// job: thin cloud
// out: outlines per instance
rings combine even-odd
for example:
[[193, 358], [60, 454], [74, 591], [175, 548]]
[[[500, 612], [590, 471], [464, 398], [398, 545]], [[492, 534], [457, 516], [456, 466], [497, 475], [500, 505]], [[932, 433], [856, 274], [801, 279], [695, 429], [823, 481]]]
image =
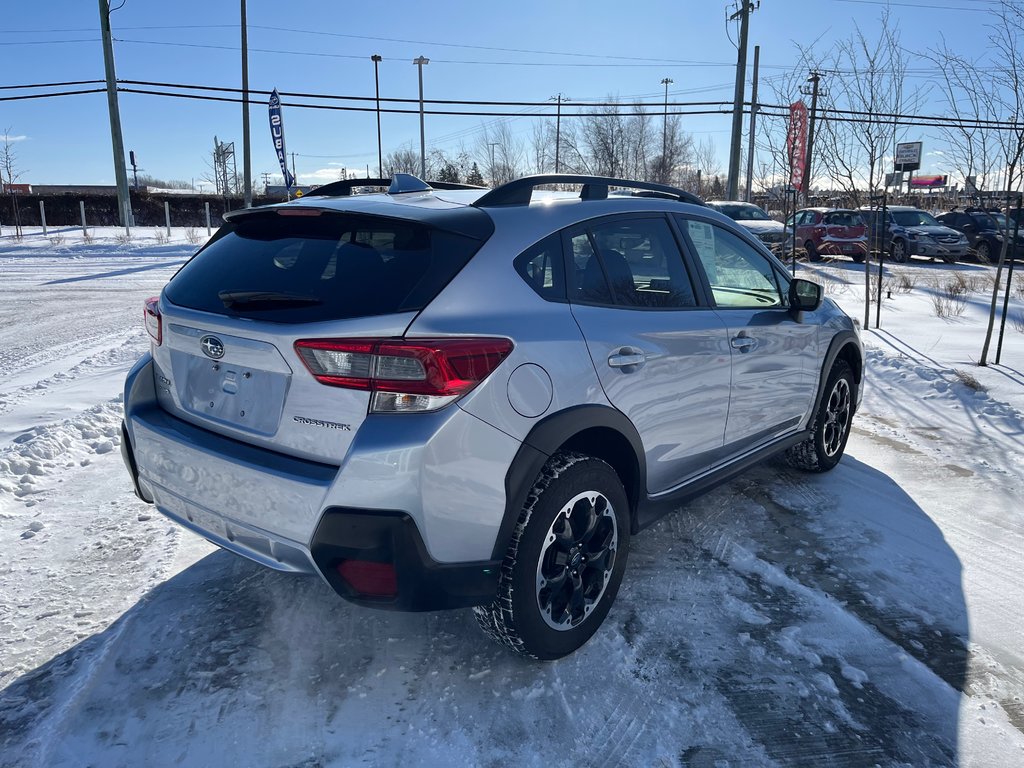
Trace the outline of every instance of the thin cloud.
[[13, 143], [14, 142], [24, 141], [30, 138], [26, 135], [10, 135], [4, 134], [0, 139], [0, 141], [9, 142]]

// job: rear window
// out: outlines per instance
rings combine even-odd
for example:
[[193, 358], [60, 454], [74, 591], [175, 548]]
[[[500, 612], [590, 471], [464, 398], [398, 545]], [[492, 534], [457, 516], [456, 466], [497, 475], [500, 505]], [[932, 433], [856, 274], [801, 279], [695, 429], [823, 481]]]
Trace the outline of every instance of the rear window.
[[214, 240], [182, 268], [165, 289], [165, 297], [175, 305], [221, 314], [287, 323], [304, 323], [420, 310], [434, 298], [480, 247], [482, 241], [408, 221], [372, 216], [328, 214], [317, 216], [285, 216], [267, 214], [251, 216], [225, 226]]
[[864, 226], [864, 221], [861, 217], [860, 213], [853, 211], [835, 211], [824, 214], [824, 223], [829, 225], [848, 226]]

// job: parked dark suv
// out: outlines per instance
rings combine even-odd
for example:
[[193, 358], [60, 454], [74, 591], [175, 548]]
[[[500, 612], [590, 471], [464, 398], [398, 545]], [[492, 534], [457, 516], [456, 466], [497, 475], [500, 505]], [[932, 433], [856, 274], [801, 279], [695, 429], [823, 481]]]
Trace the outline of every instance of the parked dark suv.
[[968, 255], [968, 240], [964, 234], [941, 223], [931, 214], [911, 206], [888, 206], [883, 217], [883, 208], [861, 207], [861, 214], [868, 227], [869, 242], [873, 250], [885, 249], [893, 261], [901, 263], [906, 261], [912, 256], [924, 256], [938, 258], [950, 264]]
[[[1003, 229], [994, 215], [981, 208], [969, 208], [962, 211], [949, 211], [936, 217], [941, 224], [961, 232], [966, 236], [971, 251], [980, 263], [989, 263], [998, 259], [1004, 240]], [[1024, 233], [1018, 236], [1018, 249], [1024, 242]]]
[[[183, 266], [143, 311], [152, 349], [131, 370], [126, 383], [123, 452], [138, 495], [164, 514], [222, 547], [276, 570], [317, 575], [350, 602], [385, 610], [427, 610], [473, 606], [483, 631], [515, 651], [541, 659], [560, 658], [581, 646], [603, 622], [624, 576], [631, 537], [693, 496], [780, 451], [796, 467], [823, 473], [839, 464], [860, 397], [865, 358], [856, 326], [813, 282], [794, 278], [757, 238], [689, 193], [661, 185], [591, 176], [555, 175], [519, 179], [494, 189], [443, 189], [399, 173], [385, 194], [350, 195], [354, 182], [338, 182], [292, 203], [231, 211], [215, 237]], [[579, 186], [577, 194], [536, 189], [554, 184]], [[613, 187], [642, 193], [614, 196]]]

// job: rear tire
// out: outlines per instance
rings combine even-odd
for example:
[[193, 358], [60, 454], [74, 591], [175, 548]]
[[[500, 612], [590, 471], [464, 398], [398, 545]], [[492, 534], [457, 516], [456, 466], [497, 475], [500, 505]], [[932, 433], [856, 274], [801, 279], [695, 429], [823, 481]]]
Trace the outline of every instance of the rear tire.
[[528, 496], [500, 570], [497, 597], [491, 604], [473, 608], [479, 625], [488, 636], [520, 654], [542, 660], [553, 660], [568, 655], [586, 643], [602, 623], [615, 598], [624, 573], [629, 547], [629, 504], [616, 470], [600, 459], [574, 453], [557, 453], [547, 462]]
[[822, 260], [822, 258], [812, 241], [807, 241], [804, 246], [807, 254], [808, 260], [812, 262], [818, 262]]
[[849, 435], [856, 399], [856, 385], [851, 367], [845, 360], [839, 359], [834, 364], [827, 378], [821, 401], [812, 423], [810, 437], [787, 450], [786, 459], [791, 466], [811, 472], [824, 472], [833, 469], [842, 458]]
[[990, 248], [987, 242], [983, 241], [977, 245], [975, 252], [976, 258], [979, 263], [986, 264], [991, 263], [991, 253]]

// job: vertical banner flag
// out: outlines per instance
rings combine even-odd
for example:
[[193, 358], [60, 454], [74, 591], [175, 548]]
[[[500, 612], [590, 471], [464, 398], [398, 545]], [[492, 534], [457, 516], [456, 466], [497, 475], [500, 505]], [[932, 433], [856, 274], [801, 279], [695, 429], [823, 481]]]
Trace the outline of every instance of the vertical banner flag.
[[790, 115], [787, 136], [787, 150], [790, 161], [791, 172], [790, 185], [801, 191], [806, 160], [808, 120], [808, 111], [806, 105], [801, 101], [796, 101], [790, 105]]
[[286, 188], [290, 190], [295, 184], [295, 180], [288, 168], [285, 145], [282, 110], [279, 95], [275, 87], [269, 101], [269, 117], [272, 139], [283, 175]]

